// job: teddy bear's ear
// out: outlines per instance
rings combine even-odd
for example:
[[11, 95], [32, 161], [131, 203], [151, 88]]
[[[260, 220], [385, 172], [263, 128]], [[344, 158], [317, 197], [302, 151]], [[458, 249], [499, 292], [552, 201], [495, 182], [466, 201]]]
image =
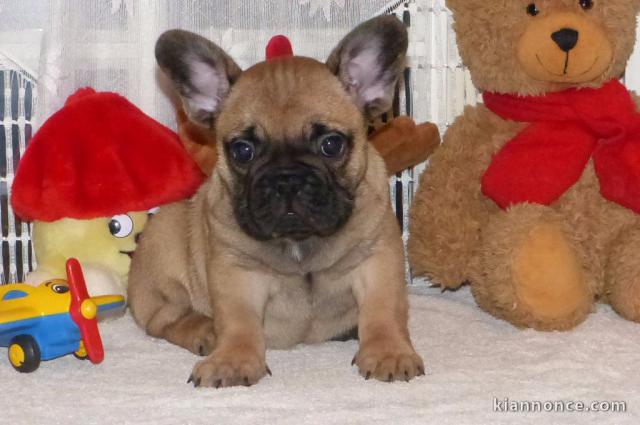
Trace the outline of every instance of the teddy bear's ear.
[[466, 14], [470, 15], [473, 14], [483, 7], [487, 7], [492, 8], [501, 4], [499, 3], [508, 3], [515, 0], [445, 0], [445, 5], [454, 15]]
[[445, 4], [447, 8], [454, 12], [458, 10], [460, 7], [462, 2], [463, 4], [465, 0], [445, 0]]
[[408, 37], [405, 25], [393, 16], [387, 15], [374, 18], [363, 23], [357, 27], [343, 39], [333, 51], [327, 60], [327, 66], [341, 81], [355, 102], [361, 109], [367, 118], [372, 118], [389, 110], [392, 104], [395, 85], [404, 68], [406, 52], [408, 45]]

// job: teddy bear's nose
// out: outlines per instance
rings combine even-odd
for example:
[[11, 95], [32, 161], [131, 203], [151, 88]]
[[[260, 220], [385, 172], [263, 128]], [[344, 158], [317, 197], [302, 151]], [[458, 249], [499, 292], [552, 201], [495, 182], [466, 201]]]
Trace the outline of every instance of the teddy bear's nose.
[[568, 52], [574, 48], [577, 44], [579, 38], [579, 34], [576, 30], [569, 28], [565, 28], [553, 33], [551, 36], [552, 40], [557, 44], [562, 51]]

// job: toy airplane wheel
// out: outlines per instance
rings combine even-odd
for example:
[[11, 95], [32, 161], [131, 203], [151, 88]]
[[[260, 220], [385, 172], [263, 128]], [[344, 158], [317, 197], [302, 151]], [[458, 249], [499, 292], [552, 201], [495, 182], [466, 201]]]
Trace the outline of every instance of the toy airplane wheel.
[[82, 342], [81, 340], [79, 349], [72, 354], [78, 359], [81, 360], [87, 360], [88, 358], [88, 354], [83, 341]]
[[41, 359], [41, 355], [39, 347], [34, 338], [28, 335], [19, 335], [12, 340], [9, 346], [8, 354], [11, 365], [18, 371], [24, 373], [29, 373], [35, 371], [39, 366]]

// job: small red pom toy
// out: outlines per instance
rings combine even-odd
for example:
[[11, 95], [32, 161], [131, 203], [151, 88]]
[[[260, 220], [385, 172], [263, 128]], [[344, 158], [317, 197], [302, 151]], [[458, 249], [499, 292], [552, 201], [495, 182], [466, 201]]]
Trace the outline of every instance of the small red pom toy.
[[288, 57], [293, 56], [293, 50], [290, 41], [286, 36], [282, 35], [276, 35], [270, 39], [266, 47], [265, 56], [267, 61], [282, 57]]

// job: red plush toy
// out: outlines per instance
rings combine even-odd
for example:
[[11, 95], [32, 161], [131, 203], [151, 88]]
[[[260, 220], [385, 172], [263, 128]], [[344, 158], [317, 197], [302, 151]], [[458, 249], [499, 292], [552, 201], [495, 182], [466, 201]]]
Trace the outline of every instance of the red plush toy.
[[65, 276], [65, 261], [74, 256], [82, 262], [90, 295], [125, 293], [130, 259], [136, 246], [137, 238], [146, 222], [148, 209], [188, 197], [193, 194], [203, 181], [204, 175], [180, 143], [177, 134], [149, 117], [120, 95], [86, 88], [80, 90], [70, 97], [64, 107], [47, 120], [31, 141], [19, 165], [12, 188], [11, 203], [17, 215], [27, 221], [33, 221], [33, 241], [38, 267], [27, 279], [34, 284], [47, 279]]
[[12, 204], [16, 214], [25, 220], [55, 221], [64, 217], [87, 219], [112, 215], [128, 211], [139, 211], [190, 196], [201, 184], [203, 177], [190, 157], [186, 155], [175, 133], [146, 115], [126, 99], [118, 94], [105, 92], [98, 93], [87, 87], [78, 91], [68, 99], [64, 107], [47, 120], [32, 140], [22, 159], [13, 185]]

